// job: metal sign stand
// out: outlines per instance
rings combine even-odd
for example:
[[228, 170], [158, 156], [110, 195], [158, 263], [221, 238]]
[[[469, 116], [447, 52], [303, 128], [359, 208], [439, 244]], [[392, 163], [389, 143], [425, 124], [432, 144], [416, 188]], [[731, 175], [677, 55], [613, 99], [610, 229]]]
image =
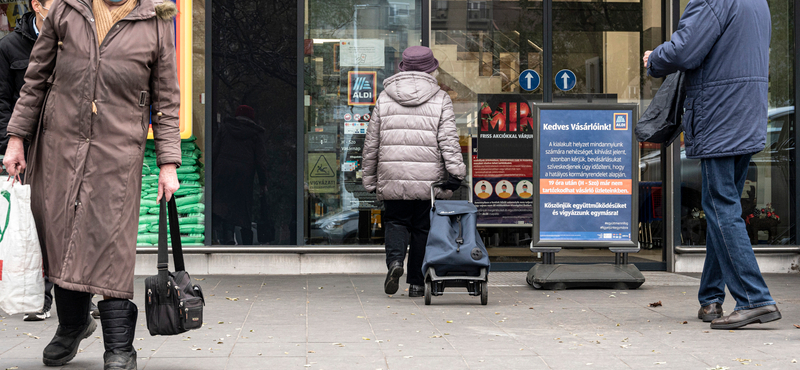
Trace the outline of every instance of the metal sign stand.
[[536, 289], [561, 290], [572, 288], [594, 288], [625, 289], [635, 289], [639, 287], [645, 282], [645, 278], [635, 265], [628, 264], [628, 254], [638, 252], [638, 248], [608, 248], [611, 252], [615, 253], [615, 264], [595, 264], [587, 265], [555, 264], [555, 254], [560, 251], [560, 247], [532, 247], [530, 251], [542, 253], [543, 263], [534, 265], [527, 275], [527, 283]]
[[[560, 290], [570, 288], [590, 288], [635, 289], [639, 287], [645, 282], [645, 278], [636, 266], [628, 263], [628, 254], [640, 251], [639, 243], [633, 239], [637, 233], [635, 232], [637, 212], [637, 191], [635, 171], [638, 167], [638, 153], [632, 133], [634, 127], [626, 121], [625, 126], [630, 134], [630, 171], [630, 219], [622, 220], [630, 224], [630, 232], [627, 238], [595, 240], [575, 233], [576, 238], [566, 237], [562, 238], [554, 237], [551, 224], [550, 237], [542, 239], [542, 217], [557, 217], [555, 208], [552, 213], [543, 214], [539, 208], [543, 197], [548, 197], [547, 192], [542, 192], [542, 172], [540, 168], [544, 156], [540, 153], [542, 132], [541, 112], [545, 110], [557, 110], [567, 115], [582, 111], [590, 112], [626, 111], [630, 112], [629, 121], [637, 117], [637, 106], [628, 104], [541, 104], [534, 108], [535, 127], [534, 162], [534, 215], [533, 238], [530, 248], [532, 252], [542, 254], [543, 262], [533, 266], [527, 276], [527, 283], [537, 289]], [[615, 255], [615, 264], [556, 264], [555, 255], [563, 248], [606, 248]], [[559, 129], [566, 130], [565, 124], [570, 122], [559, 122]], [[582, 201], [579, 195], [570, 200], [575, 203]], [[574, 139], [578, 141], [586, 138], [575, 133]], [[568, 230], [563, 230], [566, 235], [573, 233]], [[586, 122], [600, 122], [594, 119]], [[553, 177], [547, 177], [548, 182]], [[605, 232], [597, 231], [601, 235]], [[582, 222], [577, 220], [569, 222]]]

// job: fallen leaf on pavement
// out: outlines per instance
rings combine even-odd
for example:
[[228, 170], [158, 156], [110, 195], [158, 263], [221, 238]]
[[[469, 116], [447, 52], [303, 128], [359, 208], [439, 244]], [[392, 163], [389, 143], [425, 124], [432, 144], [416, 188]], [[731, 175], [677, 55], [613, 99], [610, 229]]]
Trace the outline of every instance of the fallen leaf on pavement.
[[662, 302], [660, 301], [652, 303], [650, 303], [649, 306], [652, 307], [660, 307], [662, 306]]
[[688, 321], [683, 321], [682, 324], [688, 324]]
[[229, 297], [226, 297], [227, 300], [232, 301], [237, 301], [240, 299], [237, 297], [233, 298]]
[[799, 329], [800, 329], [800, 325], [795, 324], [794, 326]]

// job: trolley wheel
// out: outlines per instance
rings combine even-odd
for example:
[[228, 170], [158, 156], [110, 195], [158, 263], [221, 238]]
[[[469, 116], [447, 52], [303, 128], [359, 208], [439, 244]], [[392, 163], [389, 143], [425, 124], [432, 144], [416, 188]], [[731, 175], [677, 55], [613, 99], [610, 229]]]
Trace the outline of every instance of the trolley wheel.
[[424, 297], [425, 301], [425, 305], [429, 305], [431, 304], [432, 292], [432, 286], [431, 288], [432, 282], [429, 280], [425, 282]]
[[481, 304], [483, 305], [487, 305], [488, 303], [488, 281], [484, 281], [480, 283], [481, 295]]

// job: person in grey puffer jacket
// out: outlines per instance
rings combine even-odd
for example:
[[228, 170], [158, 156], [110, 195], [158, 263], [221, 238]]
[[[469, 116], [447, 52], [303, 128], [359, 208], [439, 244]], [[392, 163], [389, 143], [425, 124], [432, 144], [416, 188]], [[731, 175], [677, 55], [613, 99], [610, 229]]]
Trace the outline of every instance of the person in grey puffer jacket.
[[463, 162], [456, 126], [452, 102], [448, 94], [440, 89], [435, 78], [431, 75], [438, 67], [438, 62], [429, 48], [421, 46], [412, 46], [403, 51], [403, 59], [398, 68], [402, 71], [384, 80], [384, 90], [378, 97], [368, 128], [363, 150], [363, 183], [368, 192], [376, 192], [379, 200], [384, 200], [385, 208], [384, 216], [386, 228], [385, 237], [386, 259], [388, 270], [384, 288], [386, 294], [395, 294], [399, 287], [399, 279], [404, 274], [403, 263], [406, 256], [406, 246], [410, 244], [407, 281], [410, 285], [409, 297], [418, 297], [424, 294], [422, 268], [428, 232], [430, 227], [431, 185], [436, 182], [444, 182], [443, 187], [434, 189], [437, 198], [449, 198], [466, 176], [466, 168]]

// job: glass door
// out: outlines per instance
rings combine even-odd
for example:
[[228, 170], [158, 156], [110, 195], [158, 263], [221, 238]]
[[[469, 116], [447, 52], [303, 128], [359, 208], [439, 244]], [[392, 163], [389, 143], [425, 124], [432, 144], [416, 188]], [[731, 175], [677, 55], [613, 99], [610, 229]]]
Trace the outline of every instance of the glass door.
[[[545, 57], [543, 45], [543, 1], [515, 1], [431, 0], [431, 35], [430, 46], [440, 63], [439, 83], [450, 95], [453, 101], [464, 160], [468, 167], [470, 189], [463, 189], [454, 196], [465, 200], [471, 192], [479, 212], [478, 218], [479, 230], [488, 249], [492, 262], [532, 262], [535, 258], [529, 250], [532, 216], [532, 140], [524, 138], [532, 131], [531, 107], [534, 102], [542, 102], [542, 76]], [[502, 136], [499, 140], [483, 139], [489, 136]]]
[[[661, 0], [607, 0], [599, 1], [577, 0], [553, 1], [553, 26], [552, 77], [554, 102], [585, 102], [632, 103], [639, 104], [640, 115], [644, 111], [660, 86], [662, 80], [646, 76], [641, 59], [644, 51], [653, 49], [664, 41], [664, 20]], [[663, 157], [660, 144], [640, 143], [639, 188], [639, 239], [642, 249], [639, 253], [629, 255], [632, 263], [664, 262], [663, 186]], [[613, 262], [613, 255], [604, 250], [581, 249], [559, 251], [557, 258], [559, 262]]]
[[306, 4], [304, 68], [305, 78], [305, 172], [305, 243], [309, 245], [330, 245], [383, 244], [382, 206], [375, 195], [367, 192], [361, 182], [361, 154], [371, 113], [377, 98], [383, 89], [383, 80], [397, 72], [402, 53], [407, 47], [421, 44], [421, 0], [372, 1], [368, 0], [307, 0]]

